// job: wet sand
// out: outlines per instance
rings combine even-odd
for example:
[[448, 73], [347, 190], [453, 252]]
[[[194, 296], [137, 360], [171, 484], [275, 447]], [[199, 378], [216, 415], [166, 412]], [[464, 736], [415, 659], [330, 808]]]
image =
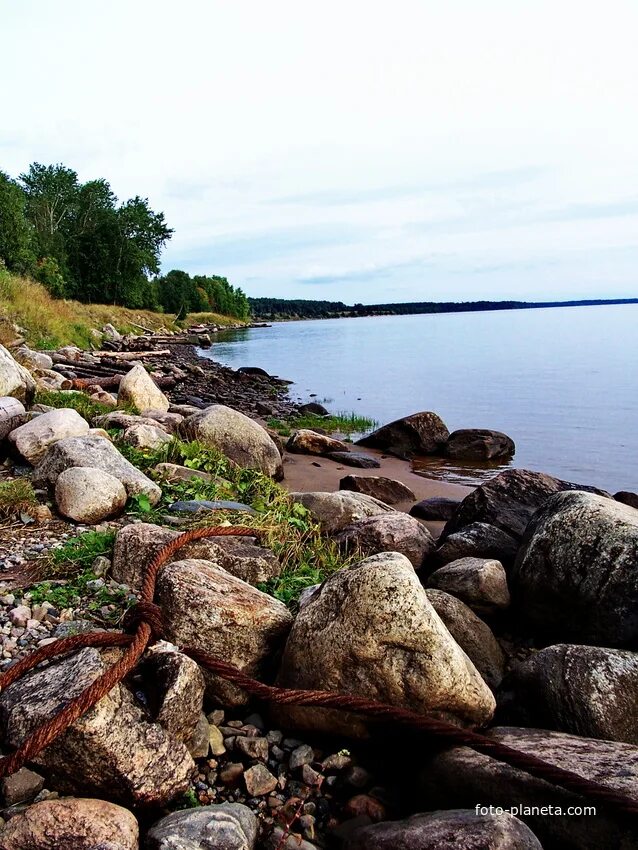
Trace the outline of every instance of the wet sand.
[[[379, 460], [381, 464], [380, 469], [363, 469], [347, 466], [323, 457], [284, 452], [284, 467], [285, 477], [281, 484], [291, 492], [325, 491], [332, 492], [338, 491], [340, 479], [350, 474], [360, 476], [381, 476], [397, 480], [408, 486], [414, 493], [417, 501], [433, 497], [462, 498], [471, 492], [473, 488], [424, 477], [413, 472], [410, 463], [369, 448], [362, 452]], [[425, 526], [437, 537], [445, 523], [439, 522], [426, 522]], [[407, 501], [394, 505], [398, 509], [408, 512], [415, 502]]]

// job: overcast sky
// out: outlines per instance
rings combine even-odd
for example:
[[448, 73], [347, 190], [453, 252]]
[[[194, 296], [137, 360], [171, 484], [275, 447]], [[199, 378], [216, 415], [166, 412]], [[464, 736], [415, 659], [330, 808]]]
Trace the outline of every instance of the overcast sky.
[[31, 161], [66, 163], [86, 179], [104, 176], [121, 199], [140, 193], [176, 231], [163, 256], [163, 268], [225, 275], [250, 294], [365, 302], [519, 298], [523, 299], [638, 296], [638, 4], [633, 0], [385, 0], [305, 2], [301, 0], [108, 0], [0, 0], [0, 169], [17, 176]]

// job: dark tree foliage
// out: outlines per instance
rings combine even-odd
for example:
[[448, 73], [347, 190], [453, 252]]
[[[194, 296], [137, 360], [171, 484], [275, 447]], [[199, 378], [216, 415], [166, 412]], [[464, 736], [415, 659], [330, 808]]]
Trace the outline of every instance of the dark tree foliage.
[[5, 173], [0, 172], [0, 257], [5, 263], [7, 267], [19, 273], [27, 273], [33, 269], [36, 259], [33, 250], [33, 229], [26, 215], [26, 197], [21, 187]]
[[214, 312], [246, 319], [250, 313], [248, 299], [240, 288], [231, 286], [226, 278], [217, 276], [191, 276], [181, 270], [173, 270], [157, 280], [157, 296], [159, 303], [165, 311], [177, 313], [190, 312]]

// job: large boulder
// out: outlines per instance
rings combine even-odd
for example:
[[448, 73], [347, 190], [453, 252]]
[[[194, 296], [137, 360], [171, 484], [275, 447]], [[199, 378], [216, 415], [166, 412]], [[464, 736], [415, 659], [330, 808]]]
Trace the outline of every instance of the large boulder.
[[[429, 601], [408, 558], [393, 552], [373, 556], [349, 568], [336, 572], [312, 595], [298, 614], [286, 644], [278, 681], [282, 687], [332, 690], [380, 701], [444, 719], [461, 726], [480, 726], [490, 721], [495, 705], [492, 694], [476, 669], [448, 632]], [[365, 722], [359, 717], [328, 709], [289, 706], [278, 709], [282, 722], [307, 729], [356, 735], [367, 735]]]
[[241, 413], [223, 405], [213, 405], [185, 419], [179, 426], [179, 435], [188, 440], [195, 440], [220, 451], [241, 467], [256, 469], [278, 480], [283, 479], [283, 467], [281, 457], [276, 445], [263, 427], [253, 420]]
[[499, 560], [467, 557], [450, 563], [438, 569], [429, 576], [427, 583], [429, 587], [440, 589], [462, 600], [471, 608], [481, 614], [492, 614], [510, 606], [510, 598], [505, 571]]
[[347, 526], [336, 535], [335, 540], [347, 550], [357, 550], [364, 556], [384, 552], [398, 552], [406, 556], [416, 569], [420, 569], [426, 557], [434, 551], [435, 544], [431, 534], [420, 522], [404, 513], [396, 511], [366, 518]]
[[493, 525], [517, 538], [522, 536], [531, 517], [553, 495], [559, 492], [574, 490], [580, 490], [597, 493], [604, 496], [610, 495], [596, 488], [576, 484], [558, 479], [546, 474], [522, 469], [508, 469], [477, 488], [464, 499], [452, 519], [445, 525], [441, 540], [471, 523], [481, 522]]
[[[222, 536], [192, 541], [177, 551], [171, 560], [198, 559], [212, 562], [243, 581], [256, 586], [278, 576], [282, 568], [280, 561], [272, 551], [258, 545], [254, 538]], [[126, 526], [118, 531], [114, 545], [112, 575], [115, 580], [137, 590], [141, 587], [144, 571], [148, 565], [164, 546], [180, 536], [180, 532], [147, 523], [136, 523]]]
[[449, 436], [449, 432], [443, 421], [436, 413], [424, 411], [399, 419], [384, 426], [358, 441], [358, 444], [384, 450], [401, 458], [438, 453], [443, 450]]
[[515, 445], [513, 440], [504, 433], [488, 429], [460, 429], [451, 433], [445, 447], [445, 452], [448, 457], [460, 460], [492, 460], [512, 457], [515, 452]]
[[443, 565], [466, 557], [495, 558], [508, 567], [512, 564], [518, 551], [519, 543], [517, 539], [494, 525], [482, 522], [473, 522], [447, 537], [437, 549], [433, 560], [436, 564]]
[[122, 456], [120, 452], [107, 440], [99, 436], [90, 435], [83, 437], [71, 437], [60, 440], [52, 445], [43, 459], [34, 471], [34, 482], [36, 486], [54, 487], [60, 473], [71, 467], [90, 466], [108, 473], [118, 479], [124, 486], [129, 496], [145, 494], [153, 506], [161, 499], [161, 489], [145, 475]]
[[47, 371], [52, 369], [53, 363], [52, 358], [47, 354], [35, 351], [30, 349], [26, 346], [21, 346], [16, 352], [15, 358], [19, 363], [30, 371], [44, 370]]
[[638, 745], [638, 654], [630, 651], [579, 645], [562, 644], [548, 647], [534, 654], [516, 666], [507, 681], [507, 701], [508, 719], [518, 724], [542, 727], [584, 736], [624, 742]]
[[15, 451], [31, 464], [36, 465], [45, 455], [50, 446], [61, 439], [87, 435], [90, 428], [89, 424], [76, 410], [69, 408], [60, 408], [39, 415], [12, 431], [8, 438]]
[[[455, 747], [426, 758], [421, 781], [424, 805], [440, 808], [461, 807], [479, 811], [489, 805], [511, 811], [518, 809], [527, 823], [545, 847], [566, 850], [599, 850], [604, 847], [620, 850], [638, 850], [638, 834], [633, 817], [624, 817], [571, 792], [467, 747]], [[611, 790], [638, 799], [638, 748], [627, 744], [578, 737], [558, 732], [510, 727], [497, 727], [486, 734], [500, 743], [576, 773]], [[577, 815], [567, 810], [578, 806]], [[593, 807], [584, 813], [582, 807]]]
[[337, 532], [356, 521], [369, 517], [396, 511], [388, 505], [366, 494], [346, 491], [330, 492], [315, 491], [313, 492], [294, 492], [290, 494], [293, 500], [303, 505], [310, 513], [314, 520], [318, 522], [325, 533], [330, 534]]
[[633, 508], [638, 510], [638, 494], [630, 491], [620, 491], [614, 494], [614, 498], [615, 500]]
[[172, 437], [162, 428], [157, 426], [145, 424], [136, 424], [127, 428], [124, 432], [122, 438], [124, 442], [134, 447], [141, 449], [148, 449], [155, 450], [172, 441]]
[[69, 467], [60, 474], [55, 485], [55, 500], [59, 512], [64, 516], [81, 523], [96, 524], [107, 518], [118, 515], [125, 507], [127, 500], [127, 493], [123, 484], [112, 475], [95, 467]]
[[258, 833], [258, 819], [248, 807], [237, 803], [228, 802], [182, 811], [175, 811], [163, 818], [152, 826], [147, 835], [145, 847], [149, 850], [254, 850]]
[[411, 489], [400, 481], [380, 476], [364, 476], [351, 474], [344, 477], [340, 480], [339, 489], [369, 495], [389, 505], [393, 505], [403, 501], [414, 501], [415, 495]]
[[9, 433], [23, 424], [26, 419], [26, 411], [24, 405], [18, 399], [8, 396], [0, 397], [0, 441], [6, 438]]
[[536, 636], [608, 646], [635, 647], [638, 640], [638, 511], [621, 503], [586, 492], [565, 492], [553, 496], [530, 522], [509, 579], [518, 615], [530, 626]]
[[150, 375], [141, 363], [137, 363], [121, 379], [118, 390], [118, 404], [132, 404], [138, 411], [153, 409], [167, 412], [171, 403], [157, 386]]
[[31, 403], [36, 391], [36, 384], [30, 372], [16, 361], [5, 347], [0, 344], [0, 396], [10, 396], [18, 399], [27, 405]]
[[503, 678], [506, 660], [503, 650], [488, 625], [482, 620], [461, 600], [441, 590], [427, 587], [426, 596], [456, 642], [467, 655], [488, 685], [494, 690], [499, 686]]
[[349, 452], [349, 445], [327, 435], [321, 434], [309, 429], [300, 429], [293, 432], [286, 445], [286, 449], [293, 453], [298, 453], [316, 455], [325, 455], [331, 452]]
[[[194, 764], [184, 744], [172, 737], [158, 724], [146, 720], [142, 709], [125, 686], [120, 683], [32, 760], [42, 767], [56, 790], [77, 793], [101, 794], [132, 804], [162, 804], [186, 790]], [[17, 747], [40, 724], [51, 717], [93, 682], [121, 657], [121, 650], [109, 650], [102, 653], [93, 648], [86, 648], [60, 660], [53, 661], [45, 668], [32, 671], [3, 691], [0, 697], [0, 726], [4, 731], [4, 744]]]
[[355, 831], [353, 837], [345, 843], [344, 850], [414, 850], [543, 850], [539, 841], [525, 824], [507, 812], [480, 814], [474, 809], [468, 810], [458, 809], [417, 814], [405, 820], [370, 825]]
[[431, 497], [415, 503], [410, 510], [410, 515], [414, 516], [417, 518], [429, 521], [446, 521], [451, 519], [460, 504], [460, 499], [456, 499], [445, 497]]
[[42, 800], [12, 817], [0, 832], [0, 850], [138, 850], [139, 827], [135, 816], [128, 810], [115, 804], [97, 799], [67, 798]]
[[[238, 579], [216, 564], [202, 560], [188, 559], [170, 563], [162, 568], [158, 577], [156, 598], [163, 610], [167, 639], [179, 645], [194, 647], [226, 661], [249, 675], [259, 676], [275, 652], [281, 647], [292, 624], [292, 615], [281, 602]], [[246, 703], [249, 697], [236, 686], [204, 670], [209, 698], [225, 706], [238, 706]]]

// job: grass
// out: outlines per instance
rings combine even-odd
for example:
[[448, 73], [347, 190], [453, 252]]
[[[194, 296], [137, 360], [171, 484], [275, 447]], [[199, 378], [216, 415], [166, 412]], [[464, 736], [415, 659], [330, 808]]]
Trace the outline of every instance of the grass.
[[28, 510], [37, 504], [37, 499], [30, 481], [22, 478], [19, 478], [11, 481], [0, 483], [0, 518], [10, 518]]
[[[175, 315], [143, 310], [135, 310], [113, 305], [84, 304], [79, 302], [53, 298], [43, 285], [27, 278], [15, 275], [0, 266], [0, 342], [5, 344], [15, 339], [16, 334], [10, 325], [14, 323], [25, 329], [27, 343], [35, 349], [49, 349], [71, 344], [86, 349], [100, 340], [92, 332], [93, 328], [99, 330], [107, 323], [112, 323], [120, 333], [140, 333], [140, 326], [155, 331], [162, 329], [180, 331], [180, 325], [187, 326], [197, 320], [197, 316], [189, 316], [178, 326]], [[213, 314], [205, 314], [211, 322], [221, 325], [234, 324], [237, 320], [230, 317]]]
[[38, 390], [35, 399], [36, 403], [45, 405], [55, 408], [71, 408], [77, 411], [85, 420], [91, 423], [95, 417], [111, 412], [113, 408], [107, 405], [91, 400], [87, 394], [80, 391], [50, 391]]
[[338, 413], [333, 415], [325, 416], [310, 414], [296, 415], [287, 420], [273, 419], [268, 420], [268, 426], [283, 436], [289, 436], [296, 429], [322, 429], [330, 433], [337, 433], [343, 435], [362, 434], [375, 428], [378, 424], [375, 420], [352, 413]]
[[133, 511], [149, 522], [159, 522], [171, 501], [193, 499], [221, 500], [233, 499], [249, 505], [257, 512], [253, 515], [232, 511], [215, 511], [203, 520], [194, 520], [192, 525], [243, 525], [254, 529], [262, 544], [276, 552], [282, 565], [281, 575], [259, 587], [294, 609], [300, 593], [306, 588], [322, 581], [333, 572], [358, 559], [360, 553], [354, 552], [346, 557], [334, 542], [323, 535], [305, 507], [293, 501], [285, 489], [261, 472], [238, 467], [222, 454], [196, 442], [188, 443], [176, 439], [154, 451], [143, 451], [118, 443], [118, 448], [133, 464], [152, 475], [152, 468], [159, 462], [172, 462], [208, 472], [222, 479], [222, 483], [204, 481], [196, 478], [174, 483], [159, 479], [163, 492], [162, 500], [156, 508], [135, 506]]

